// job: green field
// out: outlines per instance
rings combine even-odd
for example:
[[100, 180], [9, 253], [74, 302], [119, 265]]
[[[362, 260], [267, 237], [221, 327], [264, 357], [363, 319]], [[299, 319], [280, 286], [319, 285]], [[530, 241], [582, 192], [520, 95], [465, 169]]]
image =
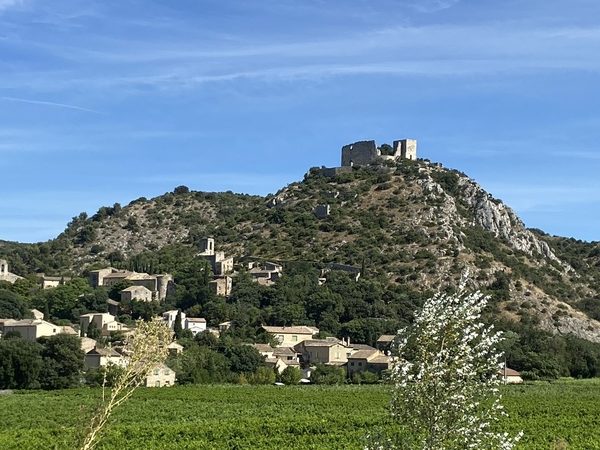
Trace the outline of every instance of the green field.
[[[107, 449], [345, 449], [362, 448], [364, 436], [385, 421], [389, 393], [381, 386], [302, 387], [246, 386], [227, 385], [182, 387], [166, 389], [140, 389], [131, 400], [116, 412], [107, 434], [98, 448]], [[506, 407], [511, 416], [503, 425], [508, 432], [525, 431], [525, 436], [519, 449], [600, 449], [600, 381], [583, 381], [507, 387], [504, 392]], [[77, 433], [84, 428], [92, 407], [100, 394], [99, 390], [82, 389], [56, 392], [26, 392], [0, 397], [0, 449], [76, 449]]]

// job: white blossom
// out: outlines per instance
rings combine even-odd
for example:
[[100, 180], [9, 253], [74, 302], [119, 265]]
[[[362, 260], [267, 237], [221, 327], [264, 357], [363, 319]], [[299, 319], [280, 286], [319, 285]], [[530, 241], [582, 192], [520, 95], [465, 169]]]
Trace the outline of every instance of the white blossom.
[[511, 450], [523, 434], [512, 437], [496, 430], [499, 418], [506, 415], [500, 403], [501, 398], [498, 387], [502, 383], [497, 371], [503, 354], [496, 350], [502, 334], [481, 322], [481, 314], [489, 298], [478, 292], [470, 294], [438, 294], [427, 300], [421, 311], [417, 313], [412, 326], [398, 331], [393, 361], [391, 380], [394, 385], [391, 404], [391, 414], [394, 421], [401, 426], [406, 438], [400, 443], [387, 438], [374, 441], [365, 449], [378, 449], [407, 448], [429, 450], [472, 449], [490, 449]]

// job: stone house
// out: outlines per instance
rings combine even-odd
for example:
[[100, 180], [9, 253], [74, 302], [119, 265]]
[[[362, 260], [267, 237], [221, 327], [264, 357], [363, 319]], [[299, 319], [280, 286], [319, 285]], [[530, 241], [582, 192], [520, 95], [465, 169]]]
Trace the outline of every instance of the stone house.
[[343, 365], [348, 361], [348, 357], [353, 353], [353, 349], [348, 347], [336, 338], [329, 338], [328, 339], [310, 340], [306, 340], [294, 346], [294, 350], [301, 355], [302, 362], [308, 365], [320, 364]]
[[0, 334], [3, 335], [10, 332], [17, 332], [24, 340], [35, 341], [41, 337], [48, 337], [63, 333], [63, 327], [55, 325], [46, 321], [38, 319], [26, 319], [20, 320], [4, 319], [0, 321]]
[[112, 315], [116, 316], [119, 315], [120, 311], [120, 302], [114, 300], [108, 299], [107, 302], [107, 306], [108, 312]]
[[48, 289], [58, 287], [72, 280], [70, 277], [56, 276], [47, 276], [44, 274], [39, 274], [38, 276], [42, 289]]
[[375, 348], [370, 350], [360, 350], [352, 354], [348, 357], [347, 368], [348, 376], [351, 377], [354, 373], [368, 371], [379, 374], [383, 371], [391, 368], [391, 358]]
[[218, 296], [222, 296], [226, 297], [230, 295], [232, 291], [233, 281], [232, 277], [228, 276], [223, 276], [219, 277], [215, 277], [213, 280], [209, 281], [209, 286], [213, 293]]
[[159, 274], [153, 275], [117, 269], [110, 267], [104, 269], [96, 270], [90, 272], [90, 279], [91, 285], [95, 288], [102, 286], [109, 287], [121, 282], [127, 282], [132, 286], [144, 286], [152, 292], [152, 300], [164, 301], [169, 293], [173, 293], [174, 287], [173, 275], [169, 274]]
[[87, 353], [95, 348], [96, 348], [97, 342], [96, 340], [89, 338], [84, 336], [80, 338], [81, 342], [81, 350], [85, 353]]
[[133, 301], [133, 300], [145, 302], [149, 302], [153, 301], [154, 297], [153, 292], [145, 286], [134, 286], [136, 285], [125, 288], [120, 293], [121, 301]]
[[167, 346], [169, 353], [169, 354], [174, 356], [182, 353], [184, 349], [184, 347], [178, 343], [174, 341]]
[[377, 339], [376, 344], [377, 349], [381, 351], [385, 352], [390, 350], [395, 338], [396, 338], [396, 335], [382, 335]]
[[283, 266], [270, 262], [252, 262], [248, 264], [249, 273], [253, 280], [254, 281], [261, 285], [267, 286], [271, 286], [278, 280], [279, 280], [283, 272]]
[[300, 365], [298, 353], [291, 347], [278, 347], [274, 348], [267, 344], [252, 344], [252, 346], [258, 350], [261, 355], [265, 358], [265, 366], [276, 369], [278, 373], [282, 373], [288, 366], [299, 367]]
[[154, 367], [147, 376], [145, 386], [148, 387], [172, 387], [175, 383], [176, 379], [176, 375], [174, 371], [165, 365], [161, 364]]
[[306, 326], [292, 326], [288, 327], [272, 326], [262, 326], [262, 329], [266, 332], [274, 336], [275, 340], [277, 340], [279, 347], [292, 347], [301, 342], [312, 338], [319, 333], [318, 328]]
[[3, 259], [0, 259], [0, 281], [5, 281], [9, 283], [13, 284], [18, 280], [24, 278], [10, 272], [9, 271], [9, 266], [7, 261]]
[[122, 367], [126, 366], [128, 361], [126, 357], [117, 352], [111, 348], [94, 348], [86, 353], [84, 359], [84, 364], [87, 369], [96, 369], [101, 367], [105, 367], [110, 364]]
[[99, 330], [103, 336], [108, 336], [111, 332], [118, 331], [128, 331], [129, 329], [124, 324], [117, 322], [115, 316], [109, 313], [88, 313], [80, 316], [80, 332], [82, 336], [87, 334], [88, 327], [92, 323], [94, 323], [95, 327]]

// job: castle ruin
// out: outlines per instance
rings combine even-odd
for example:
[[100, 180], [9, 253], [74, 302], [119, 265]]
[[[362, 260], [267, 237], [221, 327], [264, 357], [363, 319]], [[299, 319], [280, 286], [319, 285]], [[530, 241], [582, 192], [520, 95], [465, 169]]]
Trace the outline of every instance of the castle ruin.
[[346, 145], [342, 147], [342, 167], [363, 166], [376, 164], [385, 161], [396, 161], [405, 159], [410, 160], [417, 160], [417, 141], [412, 139], [394, 140], [391, 155], [382, 154], [381, 150], [377, 148], [376, 144], [374, 140], [366, 141], [361, 141]]

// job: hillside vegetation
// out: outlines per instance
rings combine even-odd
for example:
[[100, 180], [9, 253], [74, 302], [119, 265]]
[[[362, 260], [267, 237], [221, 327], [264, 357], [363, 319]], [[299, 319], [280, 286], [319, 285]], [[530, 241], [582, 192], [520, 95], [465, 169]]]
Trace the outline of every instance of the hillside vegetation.
[[[600, 309], [597, 290], [600, 271], [600, 245], [548, 236], [538, 231], [530, 231], [506, 205], [494, 198], [464, 174], [424, 161], [404, 161], [396, 165], [360, 168], [333, 178], [323, 177], [313, 168], [302, 182], [294, 183], [267, 198], [229, 193], [191, 192], [183, 186], [155, 199], [140, 198], [125, 206], [104, 207], [91, 217], [84, 213], [74, 218], [60, 236], [46, 243], [27, 245], [0, 243], [0, 254], [8, 258], [16, 273], [26, 275], [35, 272], [83, 275], [87, 269], [108, 264], [152, 271], [176, 271], [178, 262], [161, 260], [156, 255], [175, 246], [183, 246], [190, 257], [200, 238], [209, 235], [215, 237], [219, 248], [237, 258], [254, 257], [288, 263], [304, 262], [318, 268], [331, 261], [364, 268], [364, 276], [388, 286], [422, 293], [455, 287], [463, 274], [468, 271], [471, 285], [491, 292], [503, 317], [510, 320], [534, 319], [544, 329], [562, 334], [569, 333], [594, 341], [600, 341]], [[320, 221], [312, 211], [317, 204], [330, 204], [332, 213]]]

